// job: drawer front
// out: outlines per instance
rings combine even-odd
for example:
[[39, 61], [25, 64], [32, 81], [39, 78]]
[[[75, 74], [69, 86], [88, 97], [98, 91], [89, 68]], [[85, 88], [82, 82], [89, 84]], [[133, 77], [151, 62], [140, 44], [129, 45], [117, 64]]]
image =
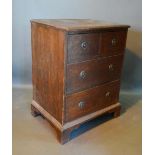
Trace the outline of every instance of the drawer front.
[[115, 81], [104, 85], [93, 88], [85, 91], [66, 96], [65, 111], [65, 120], [66, 122], [71, 121], [75, 119], [88, 114], [96, 111], [118, 102], [119, 98], [120, 83], [119, 81]]
[[68, 35], [67, 55], [67, 59], [68, 63], [74, 63], [78, 62], [92, 59], [100, 56], [104, 57], [116, 55], [124, 53], [126, 41], [127, 33], [127, 31], [116, 31], [112, 32], [102, 32], [98, 33], [82, 34]]
[[124, 53], [125, 49], [126, 42], [127, 32], [128, 31], [118, 31], [114, 32], [106, 32], [102, 33], [101, 40], [100, 51], [101, 49], [101, 55], [105, 57], [108, 56], [118, 55], [119, 54]]
[[90, 34], [80, 34], [72, 35], [68, 35], [68, 51], [67, 55], [68, 59], [67, 58], [68, 63], [70, 63], [79, 62], [84, 60], [88, 60], [92, 58], [97, 57], [99, 54], [99, 39], [100, 34], [98, 33], [92, 33]]
[[68, 64], [67, 66], [66, 85], [66, 94], [68, 94], [76, 92], [87, 89], [94, 86], [115, 80], [120, 79], [122, 65], [123, 59], [123, 55], [119, 55], [121, 56], [115, 56], [107, 58], [98, 59], [85, 62], [81, 63], [73, 64]]

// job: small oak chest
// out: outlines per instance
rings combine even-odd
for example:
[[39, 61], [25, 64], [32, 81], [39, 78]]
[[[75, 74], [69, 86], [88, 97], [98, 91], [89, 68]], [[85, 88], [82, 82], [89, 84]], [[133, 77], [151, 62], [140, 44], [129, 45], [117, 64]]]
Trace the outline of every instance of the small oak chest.
[[72, 130], [79, 127], [83, 123], [96, 117], [106, 113], [113, 113], [115, 117], [119, 116], [121, 107], [119, 102], [120, 80], [124, 54], [128, 29], [129, 25], [122, 25], [112, 24], [101, 21], [78, 19], [64, 19], [60, 20], [52, 19], [38, 19], [34, 20], [31, 20], [32, 48], [32, 64], [33, 98], [31, 109], [33, 116], [42, 115], [55, 127], [58, 134], [59, 139], [62, 144], [67, 142], [70, 138], [70, 134]]

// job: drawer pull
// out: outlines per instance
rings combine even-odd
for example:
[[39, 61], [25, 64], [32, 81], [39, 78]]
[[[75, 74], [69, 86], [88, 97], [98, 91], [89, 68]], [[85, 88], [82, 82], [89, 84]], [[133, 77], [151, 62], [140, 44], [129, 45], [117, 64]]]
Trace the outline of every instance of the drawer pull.
[[113, 71], [113, 64], [109, 64], [109, 70], [112, 71]]
[[80, 101], [78, 105], [80, 109], [83, 109], [85, 104], [83, 101]]
[[105, 96], [107, 97], [110, 96], [110, 92], [106, 92]]
[[112, 46], [115, 46], [117, 42], [117, 41], [114, 37], [112, 40]]
[[81, 43], [81, 47], [82, 49], [86, 49], [87, 47], [87, 41], [86, 43], [85, 41]]
[[86, 72], [85, 71], [81, 71], [80, 73], [80, 77], [81, 79], [85, 79], [86, 77]]

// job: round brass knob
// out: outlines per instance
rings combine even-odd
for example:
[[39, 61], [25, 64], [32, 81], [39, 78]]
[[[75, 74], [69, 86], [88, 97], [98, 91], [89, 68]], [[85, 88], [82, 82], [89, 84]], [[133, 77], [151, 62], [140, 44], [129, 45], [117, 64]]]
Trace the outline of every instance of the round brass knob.
[[87, 47], [87, 41], [86, 43], [85, 41], [81, 43], [81, 47], [82, 49], [86, 49]]
[[112, 41], [112, 46], [115, 46], [117, 42], [116, 38], [113, 38]]
[[80, 77], [81, 79], [85, 79], [87, 74], [86, 73], [85, 71], [81, 71], [80, 73]]
[[78, 105], [80, 109], [84, 108], [85, 103], [82, 101], [80, 101]]
[[113, 64], [109, 64], [109, 66], [108, 66], [110, 71], [114, 70], [113, 69]]
[[105, 96], [107, 97], [110, 96], [110, 92], [106, 92]]

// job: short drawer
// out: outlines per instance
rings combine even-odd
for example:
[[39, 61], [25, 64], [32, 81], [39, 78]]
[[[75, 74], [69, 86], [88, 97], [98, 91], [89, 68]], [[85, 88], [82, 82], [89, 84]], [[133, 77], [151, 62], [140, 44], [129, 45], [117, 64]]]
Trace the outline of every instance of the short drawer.
[[99, 54], [99, 46], [100, 34], [98, 33], [91, 33], [89, 34], [82, 34], [68, 35], [68, 42], [67, 49], [68, 53], [67, 54], [67, 59], [68, 63], [72, 63], [79, 62], [85, 60], [89, 60], [89, 59], [97, 57]]
[[67, 65], [66, 84], [66, 94], [68, 94], [76, 92], [87, 89], [94, 86], [115, 80], [120, 79], [121, 71], [123, 60], [123, 55], [119, 55], [121, 56], [116, 56], [105, 58], [98, 59], [80, 63], [74, 64], [69, 64]]
[[111, 56], [121, 54], [123, 54], [125, 49], [126, 39], [127, 35], [127, 31], [117, 31], [113, 32], [106, 32], [102, 33], [101, 38], [101, 42], [100, 47], [101, 55], [105, 57], [107, 56]]
[[104, 32], [96, 33], [82, 34], [68, 35], [67, 50], [67, 62], [70, 63], [74, 63], [88, 60], [99, 57], [106, 57], [121, 54], [123, 54], [125, 49], [126, 39], [127, 35], [127, 31], [115, 31], [111, 32]]
[[104, 85], [93, 88], [85, 91], [66, 96], [65, 111], [65, 120], [66, 122], [71, 121], [78, 118], [88, 114], [104, 108], [109, 106], [118, 102], [119, 98], [120, 83], [119, 81], [115, 81]]

